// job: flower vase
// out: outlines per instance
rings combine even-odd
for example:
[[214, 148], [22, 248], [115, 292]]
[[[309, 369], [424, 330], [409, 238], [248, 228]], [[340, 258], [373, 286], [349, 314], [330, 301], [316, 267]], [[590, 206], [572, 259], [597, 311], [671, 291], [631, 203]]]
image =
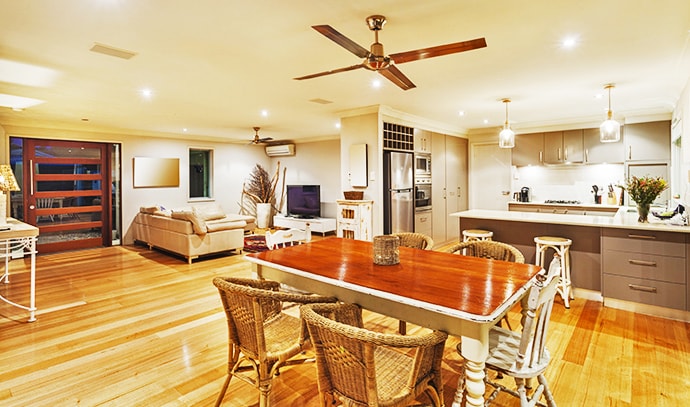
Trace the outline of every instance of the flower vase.
[[648, 217], [650, 209], [650, 204], [637, 204], [638, 218], [638, 222], [643, 223], [647, 223], [648, 221]]
[[263, 229], [269, 228], [271, 224], [272, 210], [272, 203], [256, 203], [256, 215], [257, 227]]

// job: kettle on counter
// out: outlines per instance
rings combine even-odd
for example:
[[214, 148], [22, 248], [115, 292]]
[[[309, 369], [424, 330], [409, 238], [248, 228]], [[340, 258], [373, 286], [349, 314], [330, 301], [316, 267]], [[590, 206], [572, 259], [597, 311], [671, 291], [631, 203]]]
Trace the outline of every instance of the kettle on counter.
[[519, 201], [522, 202], [530, 202], [530, 188], [528, 187], [522, 187], [519, 194]]

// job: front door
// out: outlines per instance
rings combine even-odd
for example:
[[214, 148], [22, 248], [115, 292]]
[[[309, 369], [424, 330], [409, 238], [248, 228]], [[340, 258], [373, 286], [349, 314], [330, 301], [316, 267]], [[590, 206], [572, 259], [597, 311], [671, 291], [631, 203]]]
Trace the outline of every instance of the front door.
[[42, 253], [111, 245], [110, 225], [111, 189], [112, 182], [109, 169], [109, 144], [81, 142], [32, 139], [23, 139], [23, 157], [21, 207], [26, 209], [22, 215], [24, 222], [35, 225], [39, 228], [38, 251]]

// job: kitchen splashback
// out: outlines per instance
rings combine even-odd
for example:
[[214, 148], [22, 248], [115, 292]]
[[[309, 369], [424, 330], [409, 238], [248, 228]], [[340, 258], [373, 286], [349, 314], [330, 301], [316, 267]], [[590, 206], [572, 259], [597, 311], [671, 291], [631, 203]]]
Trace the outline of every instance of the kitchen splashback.
[[594, 195], [592, 191], [592, 185], [598, 185], [605, 195], [608, 191], [608, 184], [613, 185], [617, 198], [620, 193], [620, 188], [614, 187], [624, 181], [624, 166], [620, 164], [604, 164], [600, 165], [575, 166], [571, 167], [549, 167], [537, 166], [513, 168], [513, 176], [511, 190], [518, 193], [522, 187], [526, 186], [531, 189], [531, 202], [542, 202], [546, 200], [576, 200], [586, 204], [594, 203]]

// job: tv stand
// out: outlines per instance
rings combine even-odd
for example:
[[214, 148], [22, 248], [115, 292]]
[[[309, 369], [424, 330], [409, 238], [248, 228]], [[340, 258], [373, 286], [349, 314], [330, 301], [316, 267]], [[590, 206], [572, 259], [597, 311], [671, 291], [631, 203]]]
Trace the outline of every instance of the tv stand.
[[333, 232], [336, 230], [336, 220], [333, 218], [324, 218], [320, 217], [308, 218], [302, 218], [290, 217], [280, 214], [274, 216], [273, 221], [274, 226], [284, 228], [306, 229], [306, 224], [309, 223], [310, 230], [313, 232], [318, 232], [325, 236], [326, 233]]

